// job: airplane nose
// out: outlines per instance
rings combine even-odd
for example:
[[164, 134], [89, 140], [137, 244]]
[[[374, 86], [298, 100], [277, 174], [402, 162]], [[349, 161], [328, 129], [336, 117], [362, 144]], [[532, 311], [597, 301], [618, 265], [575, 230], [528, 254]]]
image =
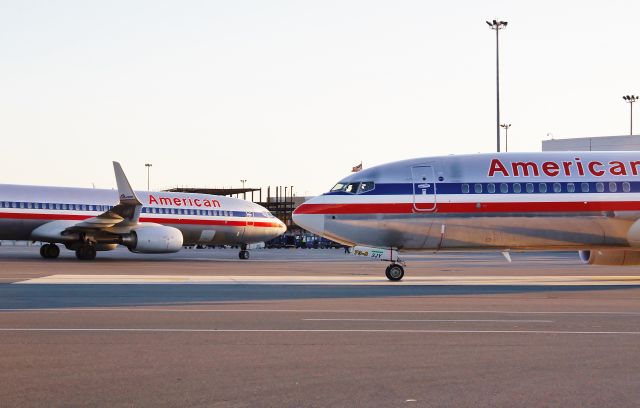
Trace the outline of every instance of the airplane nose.
[[325, 227], [325, 218], [324, 214], [317, 214], [305, 213], [304, 204], [293, 212], [293, 220], [296, 224], [309, 231], [318, 235], [323, 235]]

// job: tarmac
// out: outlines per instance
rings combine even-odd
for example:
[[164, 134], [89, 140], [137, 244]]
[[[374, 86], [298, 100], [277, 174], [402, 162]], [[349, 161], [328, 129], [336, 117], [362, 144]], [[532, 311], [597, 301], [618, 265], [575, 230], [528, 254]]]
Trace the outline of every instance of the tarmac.
[[581, 265], [575, 253], [512, 253], [510, 264], [499, 253], [431, 254], [405, 254], [406, 274], [402, 282], [389, 282], [384, 276], [385, 263], [355, 257], [338, 250], [253, 250], [251, 260], [241, 261], [233, 249], [184, 250], [171, 255], [140, 255], [121, 250], [99, 254], [95, 262], [78, 261], [68, 250], [57, 260], [40, 260], [37, 247], [0, 246], [0, 406], [189, 406], [218, 407], [435, 406], [557, 406], [570, 407], [639, 406], [640, 389], [640, 267], [606, 267]]

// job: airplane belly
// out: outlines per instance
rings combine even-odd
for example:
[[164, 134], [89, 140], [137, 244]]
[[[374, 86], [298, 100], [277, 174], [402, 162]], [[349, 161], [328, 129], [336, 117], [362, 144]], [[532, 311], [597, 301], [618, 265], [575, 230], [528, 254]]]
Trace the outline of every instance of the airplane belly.
[[432, 236], [426, 248], [433, 249], [472, 249], [495, 248], [524, 249], [555, 249], [580, 247], [627, 246], [626, 233], [631, 225], [629, 221], [619, 220], [598, 216], [564, 217], [542, 216], [530, 217], [507, 216], [503, 217], [440, 217], [434, 221], [434, 228], [442, 232], [437, 240], [440, 244], [434, 245], [435, 241]]
[[326, 216], [325, 223], [325, 231], [324, 235], [339, 242], [379, 247], [408, 248], [423, 248], [429, 237], [433, 218], [432, 213], [419, 213], [415, 214], [379, 214], [374, 218], [369, 215], [338, 215]]
[[241, 243], [243, 234], [244, 227], [220, 225], [214, 227], [215, 229], [209, 226], [194, 225], [174, 224], [165, 224], [168, 226], [174, 227], [180, 230], [183, 235], [183, 245], [190, 245], [200, 244], [209, 245], [215, 245], [234, 244]]
[[608, 217], [603, 215], [565, 216], [556, 215], [522, 216], [515, 215], [482, 217], [472, 216], [451, 216], [436, 214], [412, 213], [414, 214], [379, 214], [374, 217], [370, 215], [326, 215], [324, 236], [342, 243], [378, 247], [390, 247], [409, 250], [472, 249], [569, 249], [584, 247], [629, 247], [626, 236], [633, 221]]
[[31, 233], [34, 229], [49, 221], [21, 219], [0, 219], [0, 240], [30, 240]]

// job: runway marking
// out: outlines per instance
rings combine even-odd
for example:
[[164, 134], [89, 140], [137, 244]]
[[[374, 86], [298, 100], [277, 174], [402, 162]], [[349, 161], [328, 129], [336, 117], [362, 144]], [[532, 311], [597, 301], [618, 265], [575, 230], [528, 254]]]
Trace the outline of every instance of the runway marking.
[[365, 319], [352, 319], [346, 318], [342, 319], [336, 318], [337, 319], [323, 318], [306, 318], [302, 321], [338, 321], [361, 322], [488, 322], [495, 323], [493, 322], [514, 323], [552, 323], [555, 321], [549, 320], [521, 320], [499, 319], [463, 319], [459, 320], [447, 319]]
[[390, 282], [386, 278], [371, 275], [363, 276], [346, 275], [336, 276], [277, 276], [269, 275], [261, 276], [234, 275], [216, 276], [188, 275], [87, 275], [57, 274], [15, 282], [14, 284], [204, 284], [227, 285], [352, 285], [397, 286], [428, 285], [440, 286], [445, 285], [461, 286], [474, 285], [511, 286], [515, 285], [538, 286], [577, 286], [640, 285], [640, 276], [425, 276], [412, 276], [404, 278], [402, 282]]
[[342, 310], [320, 309], [185, 309], [163, 308], [148, 308], [144, 307], [134, 308], [72, 308], [67, 307], [63, 308], [1, 308], [0, 312], [112, 312], [146, 312], [169, 313], [307, 313], [330, 314], [442, 314], [475, 314], [550, 315], [581, 315], [640, 316], [640, 311], [636, 312], [594, 311], [512, 311], [490, 310]]
[[522, 334], [581, 335], [640, 335], [640, 331], [561, 331], [539, 330], [426, 330], [414, 329], [410, 330], [394, 329], [206, 329], [162, 328], [0, 328], [0, 332], [116, 332], [163, 333], [374, 333], [439, 334]]

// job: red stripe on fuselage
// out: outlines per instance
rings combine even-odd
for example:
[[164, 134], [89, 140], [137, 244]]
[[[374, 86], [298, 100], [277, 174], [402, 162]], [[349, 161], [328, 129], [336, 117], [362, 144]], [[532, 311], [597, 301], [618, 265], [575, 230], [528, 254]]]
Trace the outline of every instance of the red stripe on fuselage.
[[[435, 210], [431, 211], [441, 213], [501, 213], [560, 212], [620, 211], [640, 211], [640, 202], [634, 201], [601, 202], [593, 201], [589, 202], [580, 201], [576, 202], [496, 202], [474, 203], [438, 203]], [[369, 203], [365, 204], [304, 204], [297, 208], [294, 214], [400, 214], [422, 212], [415, 209], [413, 203]], [[424, 203], [425, 208], [432, 204]]]
[[[153, 222], [163, 224], [196, 225], [211, 225], [244, 226], [267, 227], [277, 228], [281, 226], [277, 223], [256, 221], [251, 222], [234, 220], [213, 220], [191, 219], [152, 218], [148, 217], [141, 217], [139, 222]], [[0, 213], [0, 219], [58, 220], [76, 220], [80, 221], [95, 217], [91, 216], [74, 214], [55, 214], [33, 213], [6, 213]]]

